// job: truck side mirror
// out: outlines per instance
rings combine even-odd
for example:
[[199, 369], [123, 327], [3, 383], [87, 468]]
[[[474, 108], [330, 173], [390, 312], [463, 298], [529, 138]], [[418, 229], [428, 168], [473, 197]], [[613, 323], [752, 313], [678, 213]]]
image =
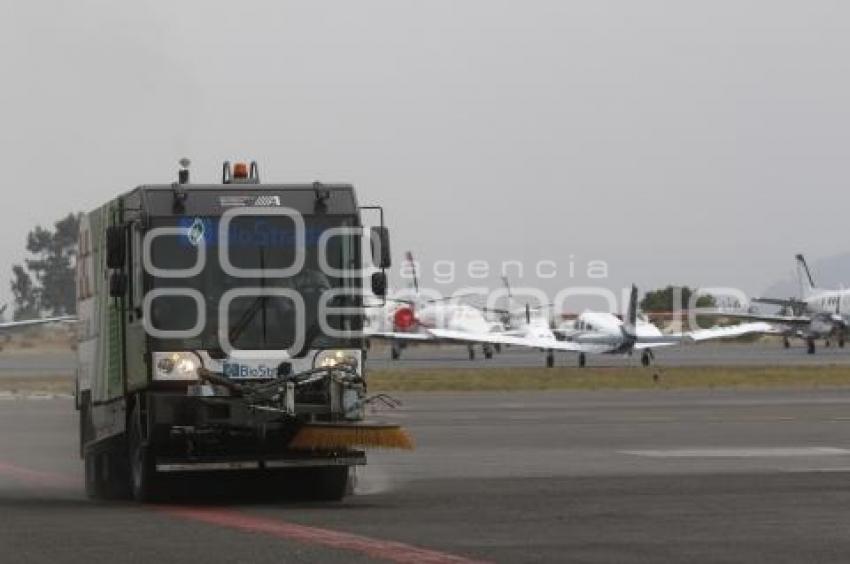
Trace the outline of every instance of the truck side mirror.
[[377, 226], [371, 228], [371, 234], [370, 238], [372, 261], [375, 266], [382, 269], [391, 267], [391, 258], [389, 232], [385, 226]]
[[109, 282], [109, 293], [110, 297], [115, 298], [123, 297], [126, 293], [127, 287], [127, 276], [122, 272], [114, 272], [110, 275]]
[[126, 245], [126, 232], [124, 226], [117, 225], [107, 227], [106, 241], [107, 253], [106, 261], [108, 269], [122, 269], [125, 263]]
[[386, 297], [387, 287], [387, 278], [385, 272], [374, 272], [371, 276], [371, 288], [372, 292], [375, 296], [382, 297]]

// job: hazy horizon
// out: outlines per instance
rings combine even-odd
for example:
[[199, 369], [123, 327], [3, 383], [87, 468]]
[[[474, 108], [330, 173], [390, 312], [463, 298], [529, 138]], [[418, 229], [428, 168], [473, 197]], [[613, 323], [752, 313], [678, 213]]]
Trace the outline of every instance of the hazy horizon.
[[147, 2], [120, 4], [105, 2], [14, 2], [2, 25], [0, 60], [7, 80], [0, 94], [3, 122], [5, 237], [0, 244], [0, 303], [10, 300], [11, 266], [23, 259], [26, 232], [37, 224], [48, 226], [70, 211], [87, 211], [137, 184], [173, 181], [179, 157], [190, 157], [194, 181], [218, 181], [222, 160], [258, 160], [263, 180], [286, 182], [337, 181], [355, 183], [362, 203], [382, 204], [386, 208], [397, 265], [408, 248], [427, 266], [440, 259], [465, 267], [472, 260], [486, 261], [493, 274], [484, 280], [460, 279], [445, 292], [469, 283], [498, 287], [501, 263], [521, 260], [529, 273], [539, 261], [556, 261], [558, 276], [514, 281], [554, 292], [568, 284], [587, 285], [587, 276], [571, 276], [568, 265], [604, 260], [610, 272], [601, 285], [619, 289], [635, 281], [643, 290], [672, 283], [696, 286], [735, 286], [756, 295], [793, 270], [793, 254], [804, 251], [811, 261], [848, 252], [830, 210], [850, 209], [850, 194], [844, 183], [850, 147], [850, 6], [839, 2], [501, 2], [467, 1], [323, 3], [247, 2], [238, 4]]

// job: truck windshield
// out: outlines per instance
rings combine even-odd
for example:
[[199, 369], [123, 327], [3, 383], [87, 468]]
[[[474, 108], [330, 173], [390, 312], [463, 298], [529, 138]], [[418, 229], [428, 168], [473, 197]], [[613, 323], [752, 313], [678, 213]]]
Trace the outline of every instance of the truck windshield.
[[[245, 350], [289, 350], [298, 342], [297, 331], [301, 331], [305, 349], [311, 347], [339, 346], [339, 340], [323, 333], [319, 322], [320, 302], [335, 307], [351, 307], [359, 303], [355, 296], [362, 284], [357, 275], [361, 261], [359, 237], [352, 234], [334, 234], [324, 246], [328, 268], [323, 269], [320, 260], [320, 236], [332, 227], [355, 227], [357, 218], [333, 216], [305, 216], [304, 266], [292, 276], [276, 277], [272, 271], [294, 266], [296, 258], [295, 224], [288, 216], [254, 216], [242, 215], [232, 218], [227, 231], [227, 242], [219, 241], [219, 217], [174, 217], [153, 219], [150, 227], [183, 228], [179, 234], [165, 232], [152, 238], [148, 271], [148, 289], [160, 291], [151, 303], [149, 324], [159, 331], [186, 331], [197, 325], [200, 312], [195, 299], [185, 294], [186, 289], [197, 290], [202, 297], [206, 321], [196, 335], [177, 338], [154, 338], [159, 349], [221, 349], [219, 330], [226, 332], [233, 347]], [[327, 324], [334, 329], [359, 330], [361, 321], [357, 315], [327, 317]], [[297, 301], [287, 296], [262, 295], [263, 291], [277, 289], [295, 291], [303, 300], [303, 324], [298, 324]], [[219, 257], [220, 247], [226, 247], [226, 255], [233, 268], [255, 270], [245, 276], [232, 276], [225, 271]], [[186, 277], [178, 277], [181, 270], [193, 269], [199, 259], [199, 249], [205, 247], [205, 264], [199, 273]], [[330, 297], [329, 290], [344, 288], [350, 293]], [[219, 311], [226, 311], [226, 327], [219, 327]], [[231, 290], [245, 290], [237, 298]]]

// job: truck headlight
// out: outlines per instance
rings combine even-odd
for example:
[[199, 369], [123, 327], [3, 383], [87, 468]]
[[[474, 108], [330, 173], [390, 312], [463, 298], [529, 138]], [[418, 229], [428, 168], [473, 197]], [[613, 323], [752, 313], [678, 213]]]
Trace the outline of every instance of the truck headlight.
[[358, 350], [343, 350], [331, 349], [318, 352], [314, 360], [314, 368], [325, 367], [325, 368], [342, 367], [349, 367], [359, 374], [360, 372], [360, 364], [361, 352]]
[[198, 370], [201, 366], [201, 361], [194, 353], [188, 352], [169, 352], [165, 353], [154, 353], [154, 380], [198, 380]]

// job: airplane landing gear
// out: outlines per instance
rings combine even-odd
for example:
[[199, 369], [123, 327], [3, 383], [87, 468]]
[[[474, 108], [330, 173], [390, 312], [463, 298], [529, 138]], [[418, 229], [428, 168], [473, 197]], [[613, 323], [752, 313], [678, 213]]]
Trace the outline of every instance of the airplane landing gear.
[[474, 349], [472, 345], [470, 345], [469, 347], [468, 345], [468, 350], [469, 360], [473, 361], [474, 359], [475, 361], [475, 353]]
[[547, 350], [546, 361], [546, 368], [550, 368], [554, 367], [554, 352], [550, 350], [548, 352]]
[[502, 347], [500, 343], [497, 343], [493, 345], [493, 347], [496, 353], [501, 354], [502, 352]]
[[643, 351], [641, 355], [641, 363], [643, 367], [650, 367], [653, 357], [651, 350], [648, 349]]
[[493, 351], [492, 347], [488, 344], [484, 344], [482, 347], [482, 351], [486, 360], [487, 358], [488, 360], [493, 358]]
[[815, 354], [816, 350], [815, 340], [811, 338], [807, 339], [807, 353], [810, 354]]
[[393, 360], [397, 360], [400, 358], [401, 348], [395, 343], [393, 343], [391, 347], [391, 359]]
[[790, 348], [790, 342], [788, 338], [789, 337], [783, 337], [783, 348], [787, 349]]
[[840, 334], [838, 338], [838, 347], [840, 348], [844, 348], [845, 344], [845, 338], [843, 334]]
[[586, 354], [582, 352], [578, 354], [578, 365], [581, 369], [582, 368], [586, 366]]

